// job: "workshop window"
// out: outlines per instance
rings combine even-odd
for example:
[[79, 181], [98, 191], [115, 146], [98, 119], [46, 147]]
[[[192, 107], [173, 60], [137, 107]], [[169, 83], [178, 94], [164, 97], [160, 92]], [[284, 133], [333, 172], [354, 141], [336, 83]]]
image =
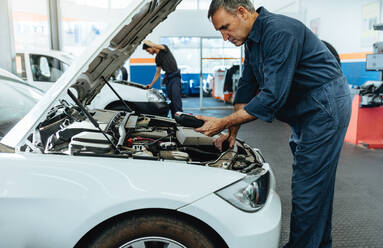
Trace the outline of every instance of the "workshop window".
[[15, 43], [15, 47], [16, 51], [27, 49], [46, 49], [49, 45], [48, 11], [47, 0], [37, 0], [33, 1], [27, 0], [14, 0], [9, 2], [12, 4], [12, 13], [14, 32]]
[[200, 37], [161, 37], [161, 43], [167, 45], [172, 52], [177, 62], [178, 66], [183, 74], [200, 73]]
[[241, 60], [241, 49], [228, 42], [226, 42], [221, 38], [202, 38], [202, 69], [204, 73], [212, 73], [219, 68], [223, 68], [222, 69], [231, 67], [233, 65], [239, 65]]
[[[107, 1], [102, 1], [105, 3], [98, 1], [94, 2], [82, 0], [61, 0], [60, 2], [62, 23], [62, 32], [63, 50], [71, 53], [75, 55], [78, 55], [99, 36], [102, 34], [103, 30], [107, 25], [110, 17], [108, 7]], [[100, 18], [101, 15], [104, 18]]]

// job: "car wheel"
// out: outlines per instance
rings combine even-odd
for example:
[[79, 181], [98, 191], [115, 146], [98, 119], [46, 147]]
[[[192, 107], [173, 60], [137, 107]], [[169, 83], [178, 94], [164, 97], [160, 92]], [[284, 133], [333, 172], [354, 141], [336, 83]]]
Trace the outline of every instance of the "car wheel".
[[98, 237], [88, 248], [213, 248], [215, 247], [206, 235], [201, 232], [193, 225], [181, 220], [167, 216], [157, 215], [159, 216], [144, 216], [134, 217], [120, 221], [101, 233]]

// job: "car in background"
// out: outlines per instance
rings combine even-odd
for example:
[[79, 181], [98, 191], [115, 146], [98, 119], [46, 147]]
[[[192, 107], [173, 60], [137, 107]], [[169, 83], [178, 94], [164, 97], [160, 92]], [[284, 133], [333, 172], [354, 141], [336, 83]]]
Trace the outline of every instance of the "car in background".
[[[24, 118], [17, 123], [0, 141], [0, 190], [1, 194], [0, 215], [0, 247], [66, 247], [107, 247], [238, 248], [251, 248], [255, 245], [264, 248], [277, 248], [279, 243], [281, 218], [281, 201], [275, 190], [275, 179], [271, 167], [265, 160], [260, 151], [237, 139], [234, 148], [221, 151], [214, 146], [214, 138], [195, 132], [193, 128], [182, 126], [173, 119], [129, 111], [104, 110], [87, 108], [101, 91], [107, 80], [131, 55], [152, 30], [174, 10], [181, 1], [167, 0], [144, 0], [132, 3], [123, 18], [108, 28], [101, 41], [88, 49], [76, 62], [76, 66], [66, 71]], [[73, 102], [65, 101], [68, 96]]]
[[27, 51], [16, 51], [16, 72], [19, 77], [26, 81], [30, 84], [44, 91], [47, 91], [53, 83], [57, 81], [59, 78], [68, 68], [74, 61], [74, 56], [67, 53], [58, 51], [50, 50], [31, 50]]
[[[92, 108], [119, 110], [126, 109], [126, 105], [131, 109], [141, 113], [150, 114], [154, 114], [162, 116], [167, 116], [169, 112], [169, 106], [168, 101], [164, 95], [159, 91], [155, 89], [146, 89], [142, 86], [135, 83], [129, 82], [125, 79], [127, 75], [126, 69], [121, 67], [110, 77], [118, 80], [110, 80], [110, 84], [118, 93], [125, 103], [121, 102], [118, 96], [107, 86], [103, 87], [90, 106]], [[30, 50], [28, 51], [18, 51], [16, 54], [16, 68], [17, 74], [29, 84], [42, 90], [46, 91], [56, 82], [75, 60], [73, 56], [65, 52], [49, 50]]]
[[24, 81], [12, 74], [7, 71], [0, 68], [0, 135], [0, 139], [24, 117], [40, 99], [43, 95], [42, 91], [25, 83]]

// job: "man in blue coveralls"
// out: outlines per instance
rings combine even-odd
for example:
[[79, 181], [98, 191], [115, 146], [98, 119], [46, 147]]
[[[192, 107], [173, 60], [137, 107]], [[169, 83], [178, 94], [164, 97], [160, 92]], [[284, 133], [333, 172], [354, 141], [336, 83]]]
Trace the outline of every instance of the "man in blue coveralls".
[[347, 82], [336, 59], [321, 41], [302, 23], [286, 16], [273, 14], [262, 7], [255, 10], [250, 0], [212, 0], [208, 14], [216, 30], [220, 31], [224, 40], [228, 40], [237, 46], [245, 44], [245, 58], [243, 74], [239, 82], [234, 102], [235, 113], [221, 119], [212, 117], [196, 116], [205, 121], [204, 125], [195, 130], [210, 136], [220, 133], [222, 130], [229, 129], [228, 133], [220, 136], [215, 142], [217, 147], [222, 148], [222, 141], [228, 140], [231, 148], [233, 146], [240, 124], [259, 119], [270, 122], [276, 118], [289, 124], [292, 129], [290, 145], [294, 157], [292, 181], [292, 207], [289, 242], [284, 247], [303, 248], [332, 247], [331, 225], [336, 168], [351, 114], [351, 98]]
[[174, 118], [175, 113], [179, 111], [182, 112], [181, 85], [181, 76], [180, 71], [178, 68], [177, 63], [173, 55], [167, 46], [160, 44], [156, 44], [148, 40], [144, 40], [143, 49], [152, 55], [156, 54], [155, 60], [156, 64], [156, 72], [152, 81], [146, 88], [151, 88], [154, 84], [159, 78], [161, 74], [161, 69], [165, 71], [165, 76], [162, 82], [166, 85], [167, 94], [171, 102], [170, 106], [172, 117]]

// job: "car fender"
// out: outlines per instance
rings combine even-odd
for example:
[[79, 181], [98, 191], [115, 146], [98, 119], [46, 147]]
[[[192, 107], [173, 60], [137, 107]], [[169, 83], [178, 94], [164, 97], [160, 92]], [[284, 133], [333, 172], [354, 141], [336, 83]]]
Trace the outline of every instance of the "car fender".
[[[244, 174], [220, 169], [204, 167], [177, 162], [153, 161], [111, 158], [79, 157], [56, 155], [22, 154], [0, 154], [0, 192], [3, 192], [0, 208], [0, 215], [3, 223], [6, 223], [7, 229], [0, 230], [0, 246], [12, 247], [1, 242], [17, 242], [4, 237], [20, 234], [24, 237], [30, 237], [22, 244], [33, 247], [43, 240], [55, 247], [67, 247], [72, 246], [93, 227], [108, 219], [120, 214], [135, 210], [151, 208], [177, 209], [192, 203], [217, 190], [242, 178]], [[54, 235], [44, 235], [53, 228], [55, 229]]]

